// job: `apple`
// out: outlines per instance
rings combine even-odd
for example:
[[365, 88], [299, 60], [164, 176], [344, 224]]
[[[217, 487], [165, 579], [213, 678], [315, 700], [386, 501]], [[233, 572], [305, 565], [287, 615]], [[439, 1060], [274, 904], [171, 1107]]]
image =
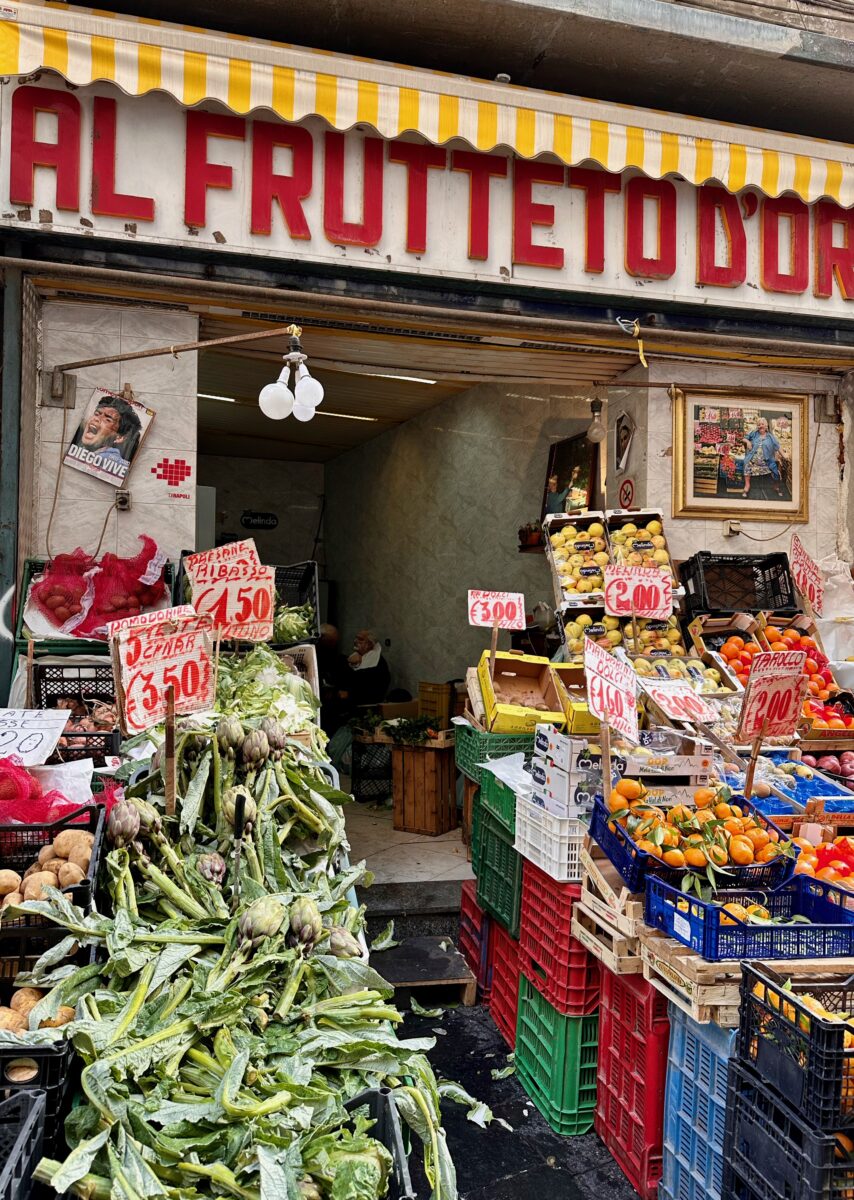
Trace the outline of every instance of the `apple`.
[[814, 768], [819, 765], [816, 760], [814, 756], [810, 755], [804, 754], [800, 760], [806, 765]]

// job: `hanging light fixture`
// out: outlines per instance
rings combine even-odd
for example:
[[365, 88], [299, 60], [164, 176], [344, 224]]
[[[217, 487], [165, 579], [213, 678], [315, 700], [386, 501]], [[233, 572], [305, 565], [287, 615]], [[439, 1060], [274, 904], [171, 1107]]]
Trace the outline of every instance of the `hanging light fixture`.
[[587, 439], [592, 443], [597, 444], [605, 440], [607, 433], [607, 429], [601, 418], [603, 406], [603, 401], [597, 397], [590, 400], [592, 420], [586, 434]]
[[[293, 415], [299, 422], [307, 422], [311, 420], [324, 397], [324, 390], [320, 382], [312, 377], [306, 365], [306, 357], [300, 344], [301, 328], [292, 324], [286, 331], [290, 336], [289, 351], [284, 357], [284, 367], [276, 382], [266, 385], [259, 395], [259, 406], [264, 414], [271, 419], [278, 420]], [[295, 372], [294, 391], [289, 386], [291, 367]]]

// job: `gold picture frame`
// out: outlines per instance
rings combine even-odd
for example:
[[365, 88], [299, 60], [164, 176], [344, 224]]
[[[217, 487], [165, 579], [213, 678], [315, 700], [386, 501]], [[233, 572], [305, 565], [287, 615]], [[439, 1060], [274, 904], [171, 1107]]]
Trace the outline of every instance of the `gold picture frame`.
[[673, 401], [673, 517], [681, 519], [736, 518], [792, 524], [809, 522], [809, 477], [808, 446], [809, 396], [802, 393], [757, 394], [749, 392], [695, 389], [685, 392], [675, 387]]

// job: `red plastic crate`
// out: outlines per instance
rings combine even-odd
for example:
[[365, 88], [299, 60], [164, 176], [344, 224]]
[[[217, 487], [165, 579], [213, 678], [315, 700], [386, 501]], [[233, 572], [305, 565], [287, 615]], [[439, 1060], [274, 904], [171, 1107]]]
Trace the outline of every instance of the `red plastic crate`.
[[476, 902], [476, 880], [465, 880], [462, 885], [459, 934], [459, 949], [476, 978], [484, 1003], [487, 997], [485, 987], [488, 965], [489, 928], [490, 920]]
[[486, 983], [489, 993], [487, 1004], [491, 1016], [503, 1038], [511, 1049], [515, 1050], [519, 985], [519, 944], [498, 921], [493, 920], [490, 924], [487, 979]]
[[597, 1010], [600, 998], [600, 963], [570, 934], [573, 903], [580, 899], [580, 883], [559, 883], [526, 859], [523, 868], [519, 944], [520, 948], [520, 969], [526, 978], [557, 1011], [564, 1015], [588, 1015]]
[[634, 1188], [646, 1200], [654, 1200], [662, 1171], [664, 1098], [669, 1038], [669, 1023], [666, 1000], [648, 982], [637, 976], [617, 976], [603, 968], [600, 1019], [597, 1104], [594, 1127]]

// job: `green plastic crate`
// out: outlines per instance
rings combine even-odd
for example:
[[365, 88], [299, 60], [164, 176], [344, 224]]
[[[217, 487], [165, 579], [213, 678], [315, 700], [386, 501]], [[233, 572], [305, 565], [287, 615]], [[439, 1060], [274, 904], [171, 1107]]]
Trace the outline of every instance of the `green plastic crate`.
[[519, 930], [522, 881], [522, 857], [513, 847], [513, 837], [481, 803], [479, 809], [479, 819], [476, 874], [477, 878], [477, 901], [481, 908], [495, 918], [514, 938], [518, 938]]
[[475, 783], [482, 785], [483, 781], [480, 763], [523, 752], [528, 760], [532, 759], [534, 748], [534, 734], [506, 734], [481, 732], [468, 725], [457, 725], [455, 729], [455, 760], [457, 769]]
[[510, 786], [500, 780], [490, 770], [483, 770], [480, 792], [482, 807], [493, 816], [509, 834], [515, 835], [516, 794]]
[[517, 1076], [526, 1092], [552, 1128], [561, 1135], [572, 1136], [592, 1130], [596, 1104], [598, 1045], [598, 1013], [586, 1016], [564, 1016], [551, 1006], [532, 984], [520, 974], [515, 1061]]
[[479, 873], [479, 857], [481, 842], [481, 793], [479, 789], [473, 800], [471, 836], [471, 860], [472, 870], [476, 877]]

